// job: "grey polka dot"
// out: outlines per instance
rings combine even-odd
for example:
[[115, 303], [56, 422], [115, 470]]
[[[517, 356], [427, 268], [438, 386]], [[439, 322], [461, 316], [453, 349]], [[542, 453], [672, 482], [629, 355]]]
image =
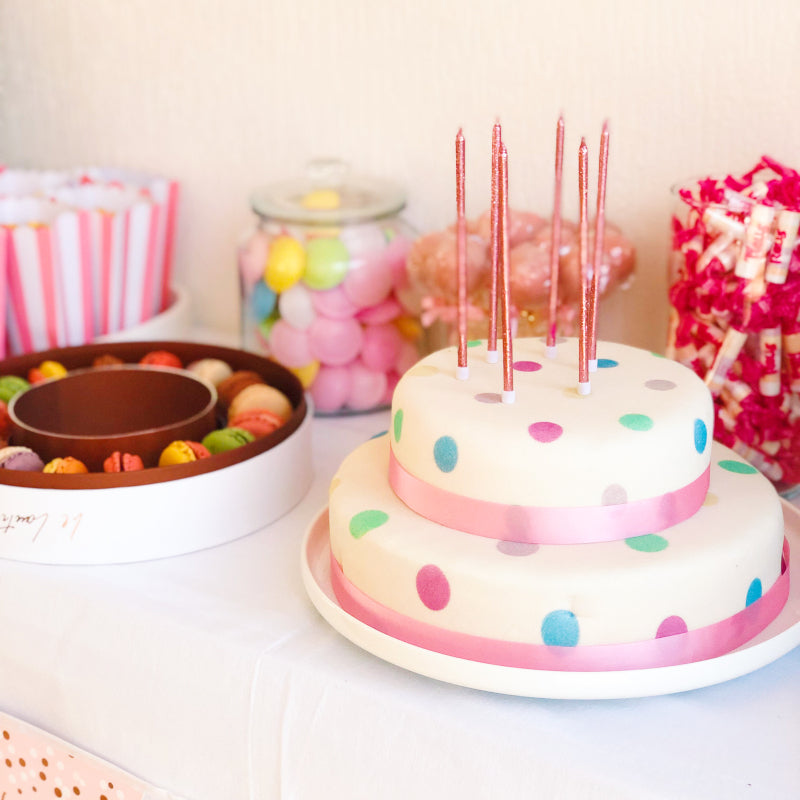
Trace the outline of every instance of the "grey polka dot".
[[667, 391], [676, 388], [676, 383], [672, 381], [663, 379], [652, 379], [645, 382], [645, 387], [652, 390], [663, 391]]
[[611, 484], [605, 488], [602, 494], [601, 501], [601, 505], [617, 505], [627, 503], [627, 492], [623, 487], [618, 484]]

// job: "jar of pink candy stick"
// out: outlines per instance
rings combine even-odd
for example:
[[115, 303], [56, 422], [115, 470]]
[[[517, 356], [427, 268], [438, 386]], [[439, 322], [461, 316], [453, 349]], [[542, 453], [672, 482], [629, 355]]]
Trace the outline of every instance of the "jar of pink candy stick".
[[673, 217], [670, 274], [671, 315], [667, 354], [690, 366], [705, 380], [715, 401], [715, 438], [730, 447], [771, 479], [787, 495], [800, 484], [800, 217], [800, 173], [765, 156], [745, 175], [701, 179], [676, 188], [676, 211]]
[[312, 161], [302, 179], [273, 185], [257, 192], [251, 202], [258, 221], [238, 249], [243, 347], [269, 356], [294, 372], [312, 397], [317, 414], [338, 414], [364, 412], [388, 406], [398, 377], [418, 359], [419, 327], [407, 281], [406, 258], [415, 234], [399, 215], [406, 202], [402, 190], [389, 182], [352, 175], [340, 160]]

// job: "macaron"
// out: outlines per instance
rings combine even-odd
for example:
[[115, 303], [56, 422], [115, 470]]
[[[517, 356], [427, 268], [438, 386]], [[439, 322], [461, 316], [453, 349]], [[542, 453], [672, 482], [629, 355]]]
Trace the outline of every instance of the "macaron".
[[250, 433], [257, 439], [267, 435], [280, 427], [285, 422], [278, 415], [266, 409], [256, 409], [252, 410], [244, 411], [229, 419], [229, 426], [235, 428], [240, 428]]
[[163, 350], [156, 350], [146, 353], [139, 361], [140, 365], [150, 366], [165, 367], [183, 369], [183, 364], [180, 358], [175, 354], [169, 351]]
[[65, 366], [58, 361], [50, 360], [45, 360], [36, 367], [30, 369], [28, 375], [28, 381], [32, 384], [39, 383], [45, 380], [63, 377], [67, 374], [67, 370]]
[[92, 366], [96, 368], [121, 365], [125, 363], [124, 360], [109, 353], [107, 353], [96, 357], [93, 359]]
[[15, 395], [30, 388], [30, 383], [23, 378], [13, 375], [4, 375], [0, 377], [0, 400], [8, 404]]
[[53, 459], [44, 466], [42, 472], [49, 474], [81, 474], [89, 472], [88, 468], [80, 460], [70, 456], [65, 457], [58, 457]]
[[233, 400], [242, 390], [251, 385], [265, 383], [264, 379], [257, 372], [248, 370], [237, 370], [217, 385], [217, 390], [219, 401], [223, 407], [228, 408]]
[[287, 397], [279, 390], [264, 383], [259, 384], [253, 384], [242, 389], [231, 402], [228, 409], [229, 419], [247, 411], [258, 409], [265, 409], [275, 414], [283, 421], [288, 420], [292, 413], [292, 406]]
[[109, 473], [118, 473], [123, 472], [136, 471], [144, 469], [144, 465], [140, 456], [133, 454], [115, 451], [104, 460], [103, 467], [104, 472]]
[[227, 427], [215, 430], [205, 436], [201, 443], [213, 454], [223, 453], [256, 440], [253, 434], [241, 428]]
[[162, 467], [180, 464], [190, 463], [200, 459], [209, 457], [211, 453], [207, 447], [200, 443], [187, 440], [176, 440], [169, 444], [162, 452], [159, 458], [158, 466]]
[[191, 363], [185, 368], [190, 372], [201, 379], [216, 387], [223, 381], [234, 373], [228, 362], [215, 358], [202, 358]]
[[0, 438], [4, 439], [8, 439], [12, 425], [7, 405], [6, 403], [0, 400]]
[[18, 471], [31, 471], [38, 472], [42, 471], [44, 464], [41, 458], [34, 451], [27, 447], [23, 446], [6, 446], [0, 450], [0, 469], [6, 469]]

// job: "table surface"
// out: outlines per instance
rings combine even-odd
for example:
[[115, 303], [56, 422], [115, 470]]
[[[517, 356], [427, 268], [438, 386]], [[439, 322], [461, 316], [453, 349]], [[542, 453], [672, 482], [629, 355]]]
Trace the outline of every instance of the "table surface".
[[358, 443], [388, 427], [388, 412], [315, 420], [313, 426], [315, 480], [304, 501], [276, 523], [230, 544], [185, 556], [137, 564], [96, 567], [52, 567], [0, 561], [0, 710], [41, 728], [138, 776], [172, 797], [190, 800], [305, 798], [443, 798], [527, 797], [647, 800], [651, 798], [787, 798], [800, 796], [800, 648], [752, 674], [719, 685], [661, 697], [603, 701], [541, 700], [481, 692], [425, 678], [379, 660], [344, 639], [321, 618], [303, 590], [300, 566], [302, 538], [311, 520], [326, 502], [328, 484], [340, 460]]

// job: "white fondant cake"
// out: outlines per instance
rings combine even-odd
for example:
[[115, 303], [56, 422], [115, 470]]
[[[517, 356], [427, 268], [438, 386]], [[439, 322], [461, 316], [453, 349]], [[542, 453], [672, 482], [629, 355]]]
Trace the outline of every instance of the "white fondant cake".
[[592, 393], [584, 398], [577, 394], [577, 346], [574, 340], [559, 344], [557, 359], [547, 359], [542, 341], [525, 339], [514, 342], [516, 404], [501, 404], [502, 366], [486, 363], [483, 343], [470, 349], [470, 377], [458, 381], [454, 348], [432, 354], [406, 373], [395, 391], [389, 435], [365, 443], [344, 461], [331, 485], [329, 514], [333, 586], [343, 607], [370, 625], [409, 642], [452, 655], [511, 666], [580, 669], [650, 666], [718, 655], [741, 644], [765, 626], [781, 607], [783, 519], [779, 498], [769, 481], [725, 447], [711, 442], [712, 408], [707, 388], [690, 370], [672, 361], [627, 346], [599, 343], [599, 370], [592, 374]]

